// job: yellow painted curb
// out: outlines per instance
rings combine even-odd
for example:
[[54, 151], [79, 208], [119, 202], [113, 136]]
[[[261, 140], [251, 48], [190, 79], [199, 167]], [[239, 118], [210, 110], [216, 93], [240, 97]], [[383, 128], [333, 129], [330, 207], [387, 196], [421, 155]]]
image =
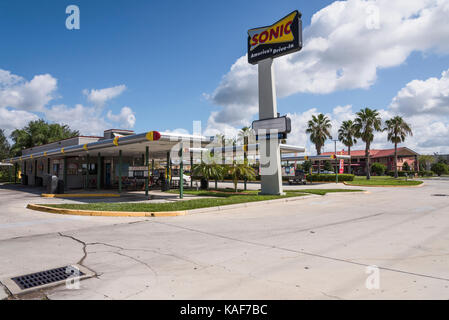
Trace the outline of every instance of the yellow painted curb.
[[89, 194], [88, 193], [84, 194], [41, 194], [41, 197], [54, 198], [75, 198], [94, 197], [120, 197], [120, 195], [119, 194], [109, 193], [101, 193], [103, 194], [98, 193], [94, 194], [96, 193]]
[[422, 187], [424, 184], [424, 182], [418, 185], [366, 185], [350, 184], [346, 182], [344, 182], [342, 183], [348, 186], [363, 187]]
[[176, 211], [154, 212], [137, 212], [115, 211], [104, 211], [82, 210], [70, 209], [56, 208], [40, 205], [32, 204], [28, 204], [27, 208], [32, 210], [45, 212], [49, 213], [60, 214], [72, 215], [91, 216], [102, 216], [125, 217], [163, 217], [182, 216], [186, 214], [186, 211]]

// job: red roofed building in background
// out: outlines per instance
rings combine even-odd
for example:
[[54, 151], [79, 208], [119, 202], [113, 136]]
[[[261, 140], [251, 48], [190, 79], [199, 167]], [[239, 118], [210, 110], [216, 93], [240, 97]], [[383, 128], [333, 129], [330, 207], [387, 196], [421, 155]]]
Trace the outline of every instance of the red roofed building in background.
[[[402, 171], [402, 165], [406, 162], [412, 170], [417, 171], [419, 170], [418, 153], [406, 147], [401, 147], [397, 148], [397, 163], [398, 171]], [[378, 162], [384, 164], [389, 172], [390, 171], [394, 170], [394, 148], [390, 149], [370, 149], [371, 164]], [[366, 164], [365, 150], [351, 150], [351, 161], [352, 173], [359, 175], [365, 175], [365, 162]], [[347, 173], [348, 169], [349, 161], [345, 159], [344, 168], [345, 166], [344, 172]], [[337, 151], [337, 154], [347, 155], [348, 151]], [[326, 152], [321, 155], [331, 155], [335, 152]], [[333, 160], [332, 165], [334, 166]]]

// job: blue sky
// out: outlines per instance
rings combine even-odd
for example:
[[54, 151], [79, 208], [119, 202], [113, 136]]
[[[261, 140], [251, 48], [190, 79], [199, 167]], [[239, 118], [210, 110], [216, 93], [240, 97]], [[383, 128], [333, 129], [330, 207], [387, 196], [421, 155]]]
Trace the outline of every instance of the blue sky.
[[[103, 125], [117, 126], [121, 123], [105, 116], [107, 112], [118, 115], [124, 106], [130, 107], [136, 119], [132, 129], [138, 132], [155, 129], [172, 130], [179, 128], [191, 129], [193, 120], [199, 120], [213, 132], [214, 125], [210, 123], [211, 112], [226, 109], [214, 97], [214, 93], [223, 89], [223, 77], [229, 74], [231, 85], [238, 87], [241, 80], [234, 80], [230, 67], [246, 53], [247, 29], [272, 23], [295, 9], [302, 11], [304, 28], [310, 27], [312, 16], [327, 6], [332, 5], [333, 1], [210, 1], [195, 0], [187, 1], [105, 1], [101, 0], [79, 1], [43, 0], [39, 1], [5, 0], [0, 3], [0, 69], [22, 78], [22, 82], [30, 81], [37, 75], [47, 74], [57, 80], [57, 88], [51, 92], [51, 98], [40, 107], [32, 108], [3, 104], [3, 109], [27, 112], [56, 122], [60, 119], [49, 115], [53, 106], [64, 105], [67, 111], [79, 104], [89, 109], [92, 103], [83, 90], [97, 90], [124, 85], [126, 90], [103, 102], [100, 111], [92, 112], [92, 117], [104, 118]], [[362, 80], [358, 83], [331, 89], [289, 89], [278, 97], [278, 112], [299, 115], [313, 108], [320, 112], [332, 114], [336, 106], [352, 106], [351, 113], [365, 106], [388, 110], [392, 100], [402, 88], [415, 79], [424, 81], [432, 77], [440, 78], [442, 72], [448, 69], [449, 59], [446, 48], [436, 48], [432, 43], [422, 50], [406, 49], [406, 58], [388, 67], [376, 66], [375, 79]], [[71, 4], [79, 5], [81, 24], [80, 30], [67, 30], [65, 26], [66, 15], [65, 8]], [[230, 120], [229, 124], [236, 129], [254, 118], [254, 112], [243, 113], [241, 122]], [[324, 26], [316, 24], [305, 36], [322, 32]], [[0, 126], [12, 131], [12, 123], [0, 120]], [[285, 84], [289, 75], [281, 72], [275, 74]], [[86, 131], [90, 128], [75, 122], [69, 124]], [[346, 54], [356, 61], [360, 57], [349, 50]], [[305, 144], [304, 137], [296, 137], [293, 142]], [[353, 40], [363, 46], [365, 37]], [[0, 84], [0, 90], [8, 90], [8, 85]], [[416, 141], [416, 148], [422, 148], [423, 142]], [[444, 151], [448, 147], [443, 144], [439, 150]], [[447, 129], [448, 123], [443, 120], [443, 126]], [[13, 124], [23, 125], [19, 120]], [[91, 129], [99, 131], [102, 126]], [[390, 36], [385, 29], [385, 37]]]

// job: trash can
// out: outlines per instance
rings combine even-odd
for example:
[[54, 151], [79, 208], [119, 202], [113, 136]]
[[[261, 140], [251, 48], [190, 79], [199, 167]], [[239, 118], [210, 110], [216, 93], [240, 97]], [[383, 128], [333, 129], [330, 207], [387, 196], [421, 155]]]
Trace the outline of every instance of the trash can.
[[202, 177], [201, 182], [200, 188], [203, 190], [209, 189], [208, 188], [208, 180], [203, 178]]
[[28, 175], [26, 175], [22, 174], [22, 184], [24, 185], [28, 185]]
[[52, 176], [51, 177], [51, 188], [50, 192], [51, 194], [55, 194], [58, 190], [58, 177], [54, 175]]
[[48, 175], [45, 177], [46, 181], [46, 192], [49, 194], [55, 194], [58, 190], [58, 180], [57, 176]]
[[62, 180], [58, 180], [57, 185], [57, 191], [56, 193], [60, 194], [64, 194], [64, 181]]
[[47, 194], [51, 194], [52, 193], [51, 190], [51, 180], [52, 176], [50, 175], [45, 175], [45, 189]]
[[43, 178], [41, 177], [35, 177], [35, 186], [38, 187], [42, 187], [43, 185]]

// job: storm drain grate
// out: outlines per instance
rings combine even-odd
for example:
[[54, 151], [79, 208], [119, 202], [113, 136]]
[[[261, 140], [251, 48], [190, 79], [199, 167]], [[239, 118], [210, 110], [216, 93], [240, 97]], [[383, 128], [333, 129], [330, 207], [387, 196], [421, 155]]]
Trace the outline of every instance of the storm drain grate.
[[70, 277], [77, 277], [82, 276], [85, 274], [78, 269], [70, 265], [68, 266], [62, 267], [43, 271], [26, 275], [16, 277], [11, 279], [23, 290], [32, 288], [60, 281], [66, 280]]
[[444, 197], [445, 196], [449, 196], [449, 194], [432, 194], [432, 196], [439, 196]]

